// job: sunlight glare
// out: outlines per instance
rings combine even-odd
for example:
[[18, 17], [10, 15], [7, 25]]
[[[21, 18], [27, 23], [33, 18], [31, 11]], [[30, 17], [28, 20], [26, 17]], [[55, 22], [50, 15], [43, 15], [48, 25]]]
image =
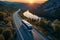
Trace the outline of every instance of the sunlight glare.
[[29, 0], [29, 3], [32, 4], [35, 2], [33, 0]]
[[31, 5], [33, 2], [34, 1], [30, 1]]

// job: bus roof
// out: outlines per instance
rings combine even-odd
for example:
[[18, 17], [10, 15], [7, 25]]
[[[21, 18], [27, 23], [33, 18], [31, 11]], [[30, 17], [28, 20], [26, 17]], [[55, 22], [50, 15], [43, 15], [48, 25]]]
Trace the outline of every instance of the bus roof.
[[21, 20], [25, 23], [27, 24], [25, 25], [32, 26], [30, 23], [24, 20]]

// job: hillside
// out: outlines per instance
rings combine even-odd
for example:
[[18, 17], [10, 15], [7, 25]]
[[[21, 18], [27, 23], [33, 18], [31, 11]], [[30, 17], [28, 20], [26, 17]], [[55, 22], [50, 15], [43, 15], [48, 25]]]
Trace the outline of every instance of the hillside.
[[[40, 17], [46, 17], [44, 18], [52, 20], [59, 19], [60, 21], [60, 0], [48, 0], [48, 1], [41, 5], [39, 5], [34, 9], [30, 10], [30, 12], [32, 12], [34, 14], [38, 15]], [[38, 10], [38, 11], [37, 12], [37, 10]]]

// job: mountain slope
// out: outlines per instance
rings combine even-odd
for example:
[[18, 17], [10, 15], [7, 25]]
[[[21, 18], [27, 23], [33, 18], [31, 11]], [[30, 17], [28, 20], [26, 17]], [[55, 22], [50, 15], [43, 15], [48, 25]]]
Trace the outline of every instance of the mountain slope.
[[[35, 14], [39, 16], [40, 17], [45, 17], [47, 19], [54, 20], [55, 19], [59, 19], [60, 21], [60, 9], [59, 11], [60, 7], [60, 0], [48, 0], [48, 1], [42, 4], [43, 5], [39, 5], [35, 8], [37, 9], [33, 9], [33, 14]], [[31, 12], [32, 12], [32, 11], [31, 10]]]
[[7, 1], [4, 2], [0, 1], [0, 5], [3, 6], [1, 5], [5, 6], [4, 5], [8, 7], [15, 8], [25, 9], [29, 9], [28, 8], [27, 4], [23, 3], [13, 2], [5, 2]]

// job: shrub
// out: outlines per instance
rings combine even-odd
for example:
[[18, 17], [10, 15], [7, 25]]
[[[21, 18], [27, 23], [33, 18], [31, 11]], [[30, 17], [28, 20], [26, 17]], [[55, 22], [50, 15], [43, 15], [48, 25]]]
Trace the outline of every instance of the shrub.
[[4, 36], [1, 34], [0, 36], [0, 40], [5, 40]]
[[3, 34], [5, 38], [5, 40], [9, 40], [11, 37], [11, 31], [9, 30], [7, 30], [3, 32]]

